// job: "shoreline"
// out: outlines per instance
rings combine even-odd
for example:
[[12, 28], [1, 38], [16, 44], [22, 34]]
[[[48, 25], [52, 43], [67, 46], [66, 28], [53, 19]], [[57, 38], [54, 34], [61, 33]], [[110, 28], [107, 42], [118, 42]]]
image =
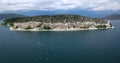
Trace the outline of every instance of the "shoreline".
[[114, 28], [114, 26], [110, 27], [104, 28], [97, 29], [99, 28], [94, 28], [82, 29], [53, 29], [49, 30], [43, 29], [44, 30], [32, 29], [26, 29], [18, 28], [20, 29], [15, 29], [12, 27], [10, 27], [10, 30], [17, 31], [78, 31], [91, 30], [96, 30], [109, 29]]

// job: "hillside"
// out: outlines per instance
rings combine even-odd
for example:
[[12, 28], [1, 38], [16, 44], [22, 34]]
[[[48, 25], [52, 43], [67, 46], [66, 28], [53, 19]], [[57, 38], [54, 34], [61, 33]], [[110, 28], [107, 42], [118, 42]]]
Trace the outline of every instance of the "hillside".
[[12, 18], [21, 17], [27, 17], [24, 15], [11, 13], [7, 13], [9, 14], [0, 14], [0, 20]]
[[27, 31], [25, 30], [29, 31], [27, 30], [32, 31], [62, 31], [77, 30], [82, 30], [97, 29], [102, 29], [111, 28], [112, 26], [109, 22], [108, 20], [104, 19], [96, 18], [92, 18], [84, 16], [76, 15], [65, 14], [63, 15], [50, 15], [52, 16], [48, 15], [38, 16], [31, 17], [27, 17], [15, 18], [4, 20], [5, 21], [1, 24], [10, 26], [10, 29], [12, 30]]
[[87, 21], [94, 22], [98, 23], [96, 22], [101, 23], [106, 23], [106, 20], [104, 19], [96, 18], [92, 18], [84, 16], [78, 15], [65, 14], [63, 15], [45, 15], [30, 17], [25, 17], [17, 18], [7, 19], [3, 21], [7, 23], [12, 23], [16, 22], [20, 23], [21, 21], [21, 23], [26, 22], [45, 22], [56, 23], [60, 23], [63, 22], [61, 23], [70, 22], [79, 22], [77, 21], [82, 22], [86, 22]]
[[113, 15], [109, 15], [105, 17], [104, 18], [112, 20], [115, 20], [120, 19], [120, 14], [111, 14]]

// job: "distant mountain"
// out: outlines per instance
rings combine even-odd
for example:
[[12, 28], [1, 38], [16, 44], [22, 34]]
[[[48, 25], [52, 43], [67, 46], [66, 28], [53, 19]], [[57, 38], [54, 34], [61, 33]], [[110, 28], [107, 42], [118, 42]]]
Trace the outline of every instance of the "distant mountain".
[[120, 14], [111, 14], [113, 15], [109, 15], [103, 18], [114, 20], [119, 19], [120, 19]]
[[0, 20], [12, 18], [21, 17], [27, 17], [25, 15], [19, 14], [10, 13], [6, 14], [0, 14]]

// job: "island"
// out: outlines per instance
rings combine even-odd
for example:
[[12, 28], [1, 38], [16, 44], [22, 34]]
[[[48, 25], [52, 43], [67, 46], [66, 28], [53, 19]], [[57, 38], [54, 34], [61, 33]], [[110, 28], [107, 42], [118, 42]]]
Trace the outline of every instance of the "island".
[[79, 15], [63, 14], [61, 15], [43, 15], [39, 16], [27, 17], [14, 18], [3, 20], [5, 21], [1, 24], [4, 25], [10, 26], [10, 30], [21, 31], [67, 31], [82, 30], [89, 30], [104, 29], [113, 28], [112, 24], [108, 21], [110, 20], [98, 18], [92, 18], [84, 16]]

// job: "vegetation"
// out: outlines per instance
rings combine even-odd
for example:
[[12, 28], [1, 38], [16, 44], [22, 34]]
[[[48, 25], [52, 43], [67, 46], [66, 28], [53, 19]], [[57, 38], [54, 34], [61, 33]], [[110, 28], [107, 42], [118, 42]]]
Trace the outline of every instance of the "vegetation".
[[[28, 26], [28, 27], [24, 29], [34, 29], [32, 27]], [[16, 26], [16, 28], [17, 28], [17, 27]]]
[[64, 14], [66, 15], [44, 15], [40, 16], [28, 17], [27, 17], [13, 18], [4, 20], [4, 23], [3, 24], [5, 25], [9, 23], [11, 26], [12, 24], [12, 23], [16, 22], [17, 23], [30, 22], [41, 22], [54, 23], [60, 23], [73, 22], [79, 22], [77, 21], [81, 22], [85, 22], [90, 21], [88, 22], [102, 23], [107, 23], [107, 20], [98, 18], [92, 18], [84, 16], [76, 15]]
[[98, 25], [100, 26], [96, 26], [96, 28], [101, 29], [108, 27], [105, 25]]

